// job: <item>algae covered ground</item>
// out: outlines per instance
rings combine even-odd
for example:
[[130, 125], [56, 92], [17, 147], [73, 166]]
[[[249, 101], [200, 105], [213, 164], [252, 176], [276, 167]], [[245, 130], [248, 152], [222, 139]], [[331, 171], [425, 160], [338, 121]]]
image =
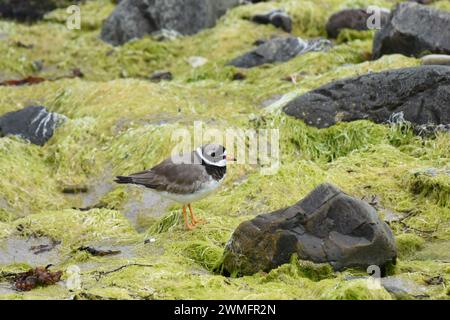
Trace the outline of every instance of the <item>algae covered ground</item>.
[[[340, 9], [366, 7], [366, 1], [348, 0], [283, 0], [240, 6], [231, 10], [212, 28], [191, 36], [160, 42], [149, 37], [130, 42], [120, 47], [113, 47], [99, 40], [101, 24], [115, 7], [110, 0], [92, 0], [81, 5], [82, 30], [68, 30], [65, 24], [68, 15], [64, 8], [50, 12], [41, 23], [27, 24], [0, 20], [0, 80], [19, 79], [32, 75], [52, 79], [69, 75], [75, 67], [82, 71], [84, 78], [54, 80], [21, 87], [0, 86], [0, 115], [32, 105], [41, 105], [68, 118], [45, 146], [36, 146], [16, 137], [0, 137], [0, 298], [11, 299], [394, 299], [404, 298], [450, 299], [450, 267], [450, 135], [445, 133], [425, 138], [417, 137], [407, 124], [383, 125], [365, 121], [342, 123], [326, 129], [316, 129], [281, 113], [279, 105], [263, 103], [275, 95], [293, 97], [333, 80], [366, 73], [419, 65], [420, 60], [399, 55], [388, 55], [370, 62], [373, 32], [344, 31], [330, 51], [304, 54], [284, 63], [241, 70], [225, 65], [228, 61], [252, 48], [254, 42], [283, 32], [270, 25], [257, 25], [247, 20], [250, 15], [277, 8], [285, 9], [294, 19], [293, 34], [303, 38], [326, 36], [325, 24], [329, 16]], [[222, 276], [220, 272], [223, 250], [234, 229], [242, 222], [254, 217], [295, 203], [324, 181], [333, 183], [349, 194], [372, 203], [394, 231], [399, 253], [397, 264], [389, 274], [413, 282], [420, 294], [391, 294], [383, 288], [369, 288], [365, 279], [349, 280], [368, 275], [364, 270], [331, 271], [330, 266], [295, 260], [270, 272], [237, 278]], [[189, 233], [184, 229], [180, 206], [137, 188], [115, 185], [112, 177], [149, 168], [170, 155], [175, 143], [171, 134], [180, 128], [194, 132], [194, 121], [202, 121], [205, 128], [278, 129], [280, 134], [280, 168], [274, 175], [262, 175], [259, 165], [231, 164], [221, 191], [194, 204], [197, 214], [208, 222]], [[52, 270], [64, 270], [63, 280], [70, 280], [75, 272], [80, 275], [81, 286], [69, 287], [66, 282], [25, 292], [14, 291], [8, 280], [10, 274], [53, 263]], [[79, 248], [85, 246], [121, 251], [116, 255], [94, 256]], [[157, 70], [169, 70], [174, 80], [155, 83], [148, 79]], [[206, 57], [207, 63], [197, 68], [190, 66], [189, 57]], [[371, 4], [391, 9], [396, 1], [374, 0]], [[431, 6], [450, 11], [449, 1], [436, 1]], [[54, 247], [41, 253], [29, 249], [31, 244]], [[238, 72], [246, 75], [243, 81], [233, 80]], [[84, 193], [69, 194], [72, 189], [87, 189]]]

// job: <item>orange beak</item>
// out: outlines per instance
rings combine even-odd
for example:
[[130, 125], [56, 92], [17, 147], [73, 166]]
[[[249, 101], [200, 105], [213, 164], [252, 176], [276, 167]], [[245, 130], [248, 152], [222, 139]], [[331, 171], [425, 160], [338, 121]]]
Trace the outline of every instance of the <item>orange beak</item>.
[[227, 161], [234, 161], [232, 162], [236, 161], [236, 158], [235, 157], [231, 155], [227, 155], [226, 158]]

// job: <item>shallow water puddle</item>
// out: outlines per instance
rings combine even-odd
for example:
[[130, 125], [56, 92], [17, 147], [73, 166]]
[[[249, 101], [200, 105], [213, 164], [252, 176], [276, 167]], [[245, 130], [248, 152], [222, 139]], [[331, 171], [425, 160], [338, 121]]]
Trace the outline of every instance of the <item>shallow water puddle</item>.
[[110, 191], [112, 190], [113, 186], [112, 182], [108, 180], [104, 180], [106, 181], [100, 181], [92, 186], [87, 193], [83, 195], [82, 200], [82, 207], [88, 207], [96, 205], [100, 199]]
[[11, 237], [4, 240], [0, 241], [0, 265], [8, 265], [16, 263], [25, 263], [31, 266], [44, 266], [50, 264], [57, 264], [61, 260], [59, 256], [59, 244], [53, 240], [46, 237], [35, 238], [35, 237], [26, 238], [16, 237]]
[[438, 241], [425, 244], [423, 249], [419, 251], [415, 254], [413, 258], [417, 260], [433, 260], [439, 262], [443, 262], [450, 263], [450, 242], [448, 239], [443, 241]]
[[6, 282], [2, 282], [1, 284], [0, 282], [0, 295], [14, 294], [17, 293], [17, 292], [10, 283]]
[[163, 198], [154, 192], [140, 188], [138, 189], [144, 190], [142, 193], [141, 199], [137, 199], [131, 198], [124, 206], [122, 212], [128, 220], [129, 219], [133, 226], [138, 232], [142, 232], [146, 230], [148, 226], [145, 225], [145, 220], [153, 218], [159, 218], [166, 213], [166, 210], [172, 202]]
[[102, 197], [112, 190], [113, 184], [111, 178], [102, 180], [96, 182], [89, 186], [84, 186], [81, 188], [87, 188], [87, 192], [81, 192], [65, 193], [65, 197], [70, 200], [71, 206], [75, 208], [88, 208], [97, 205]]

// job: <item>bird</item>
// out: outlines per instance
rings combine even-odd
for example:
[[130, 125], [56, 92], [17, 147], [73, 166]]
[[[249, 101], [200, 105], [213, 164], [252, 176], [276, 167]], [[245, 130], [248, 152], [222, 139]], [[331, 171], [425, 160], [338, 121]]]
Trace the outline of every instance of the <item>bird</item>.
[[[192, 230], [200, 223], [204, 222], [196, 218], [193, 211], [191, 203], [204, 198], [209, 195], [220, 187], [226, 175], [227, 167], [227, 161], [235, 161], [236, 159], [232, 156], [227, 156], [226, 150], [222, 145], [214, 143], [210, 143], [201, 146], [190, 152], [179, 155], [170, 157], [166, 159], [152, 168], [125, 176], [117, 176], [115, 182], [119, 184], [131, 184], [140, 185], [155, 191], [163, 197], [170, 199], [183, 205], [182, 210], [185, 225], [188, 230]], [[187, 206], [189, 210], [191, 223], [189, 223], [186, 208]]]

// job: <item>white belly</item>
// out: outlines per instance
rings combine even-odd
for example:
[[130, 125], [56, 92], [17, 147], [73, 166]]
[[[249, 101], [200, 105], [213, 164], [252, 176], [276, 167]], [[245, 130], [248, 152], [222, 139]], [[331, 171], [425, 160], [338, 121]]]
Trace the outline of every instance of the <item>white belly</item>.
[[162, 196], [182, 204], [186, 204], [194, 202], [204, 198], [219, 188], [223, 179], [219, 181], [212, 179], [209, 182], [203, 183], [200, 189], [194, 193], [186, 194], [178, 194], [170, 193], [165, 191], [161, 192], [157, 192]]

